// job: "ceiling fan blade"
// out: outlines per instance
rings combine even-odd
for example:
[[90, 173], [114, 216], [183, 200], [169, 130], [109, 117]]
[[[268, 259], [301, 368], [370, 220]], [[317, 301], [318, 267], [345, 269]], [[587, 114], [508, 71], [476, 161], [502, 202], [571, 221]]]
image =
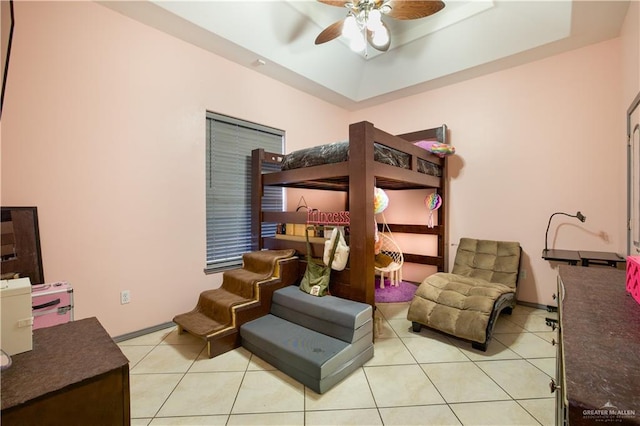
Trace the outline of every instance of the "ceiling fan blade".
[[346, 6], [344, 5], [350, 1], [348, 0], [317, 0], [318, 2], [332, 6], [342, 7]]
[[332, 40], [338, 37], [342, 34], [342, 30], [344, 25], [345, 19], [336, 22], [332, 24], [326, 28], [319, 34], [315, 40], [316, 45], [324, 43]]
[[386, 3], [392, 8], [386, 15], [395, 19], [406, 20], [417, 19], [432, 15], [445, 7], [445, 2], [438, 0], [390, 0]]

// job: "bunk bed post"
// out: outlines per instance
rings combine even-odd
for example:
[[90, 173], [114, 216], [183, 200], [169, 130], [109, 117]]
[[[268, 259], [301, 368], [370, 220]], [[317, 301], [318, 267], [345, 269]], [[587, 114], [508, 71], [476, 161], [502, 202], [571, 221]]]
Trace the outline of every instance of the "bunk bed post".
[[351, 292], [357, 300], [375, 306], [374, 245], [374, 188], [375, 184], [374, 169], [374, 125], [368, 122], [361, 122], [350, 125], [349, 130], [350, 151], [348, 168], [349, 174], [349, 209], [361, 209], [365, 214], [358, 214], [351, 217], [364, 217], [364, 220], [355, 220], [350, 223], [350, 280]]
[[[435, 232], [429, 232], [429, 234], [436, 235], [438, 252], [436, 262], [432, 265], [437, 265], [437, 272], [447, 272], [449, 268], [449, 246], [447, 224], [449, 202], [448, 198], [447, 175], [447, 171], [448, 157], [444, 156], [441, 163], [442, 169], [442, 174], [439, 178], [439, 184], [436, 190], [442, 199], [442, 205], [437, 211], [437, 220], [438, 224], [435, 228]], [[447, 133], [448, 129], [446, 123], [441, 126], [436, 128], [398, 135], [400, 137], [412, 143], [424, 139], [437, 141], [441, 143], [448, 143]]]
[[254, 149], [252, 152], [252, 158], [251, 162], [252, 166], [251, 187], [251, 250], [254, 251], [262, 250], [263, 246], [261, 237], [262, 233], [262, 197], [263, 193], [262, 176], [262, 164], [264, 157], [264, 149]]
[[[438, 226], [440, 230], [438, 240], [438, 252], [442, 257], [442, 263], [438, 268], [438, 272], [448, 272], [449, 268], [449, 264], [448, 260], [449, 256], [449, 245], [447, 227], [447, 222], [449, 202], [447, 195], [448, 195], [447, 186], [447, 178], [446, 174], [447, 170], [447, 159], [446, 156], [443, 160], [443, 168], [442, 166], [443, 173], [441, 177], [441, 184], [439, 189], [439, 193], [443, 201], [441, 206], [438, 210], [437, 215]], [[446, 127], [444, 131], [446, 132]]]
[[[449, 271], [449, 249], [448, 228], [447, 223], [449, 204], [447, 180], [448, 182], [448, 158], [446, 155], [443, 159], [442, 168], [442, 175], [440, 179], [440, 194], [443, 200], [442, 205], [438, 211], [438, 224], [440, 228], [440, 233], [438, 243], [439, 247], [438, 248], [439, 252], [442, 257], [442, 265], [439, 271], [445, 272]], [[442, 143], [448, 143], [447, 128], [446, 124], [444, 124], [440, 127], [439, 138]]]

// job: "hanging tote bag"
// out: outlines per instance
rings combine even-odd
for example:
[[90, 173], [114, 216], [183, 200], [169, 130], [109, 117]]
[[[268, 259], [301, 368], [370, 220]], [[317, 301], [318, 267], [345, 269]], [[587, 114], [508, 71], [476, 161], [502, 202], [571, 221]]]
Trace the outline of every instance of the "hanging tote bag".
[[[335, 252], [331, 268], [337, 271], [341, 271], [345, 269], [348, 259], [350, 249], [346, 242], [344, 235], [342, 226], [335, 226], [333, 229], [330, 239], [325, 242], [323, 258], [324, 263], [329, 265], [332, 249], [335, 245]], [[338, 240], [337, 247], [334, 240]]]
[[307, 252], [306, 256], [307, 264], [305, 272], [300, 284], [300, 289], [309, 294], [316, 296], [324, 296], [328, 294], [329, 288], [331, 269], [331, 265], [334, 257], [338, 239], [336, 239], [330, 257], [328, 265], [323, 264], [320, 259], [314, 259], [311, 255], [311, 246], [309, 240], [308, 227], [305, 231], [306, 236]]

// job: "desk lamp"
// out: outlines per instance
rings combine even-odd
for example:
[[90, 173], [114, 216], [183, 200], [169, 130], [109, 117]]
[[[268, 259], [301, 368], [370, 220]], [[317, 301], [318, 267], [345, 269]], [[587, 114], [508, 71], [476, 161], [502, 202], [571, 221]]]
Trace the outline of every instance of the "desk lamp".
[[548, 237], [548, 233], [551, 221], [554, 216], [560, 214], [565, 216], [578, 218], [581, 222], [586, 222], [586, 218], [579, 210], [575, 215], [571, 215], [563, 212], [556, 212], [554, 213], [550, 216], [548, 224], [545, 235], [545, 246], [544, 253], [548, 253], [548, 247], [547, 243]]

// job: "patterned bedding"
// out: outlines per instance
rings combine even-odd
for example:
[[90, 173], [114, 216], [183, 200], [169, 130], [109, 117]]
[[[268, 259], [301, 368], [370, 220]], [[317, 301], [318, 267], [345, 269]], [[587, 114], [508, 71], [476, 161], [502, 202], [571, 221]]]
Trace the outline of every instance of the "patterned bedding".
[[[347, 161], [349, 154], [349, 141], [342, 141], [299, 150], [286, 155], [282, 164], [282, 170], [288, 170]], [[410, 169], [410, 155], [374, 142], [374, 161], [406, 169]], [[418, 172], [439, 177], [443, 174], [440, 166], [418, 158]]]

